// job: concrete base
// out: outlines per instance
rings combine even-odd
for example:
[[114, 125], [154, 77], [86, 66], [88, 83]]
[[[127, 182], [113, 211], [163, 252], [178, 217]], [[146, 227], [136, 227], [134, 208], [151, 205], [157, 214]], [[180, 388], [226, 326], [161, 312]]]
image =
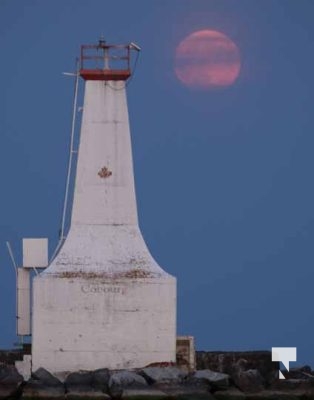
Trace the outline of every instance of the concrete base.
[[34, 320], [33, 371], [42, 366], [51, 372], [87, 370], [93, 370], [99, 368], [122, 369], [139, 368], [154, 362], [175, 361], [175, 321], [169, 309], [173, 310], [175, 306], [175, 279], [120, 279], [116, 281], [89, 277], [88, 275], [74, 278], [44, 277], [36, 280], [34, 287], [37, 305]]
[[[137, 228], [115, 227], [91, 227], [93, 235], [85, 235], [90, 231], [84, 227], [79, 234], [77, 229], [68, 238], [62, 250], [50, 267], [34, 279], [33, 336], [32, 359], [32, 370], [42, 367], [53, 373], [65, 371], [94, 370], [98, 368], [121, 369], [139, 368], [155, 362], [170, 362], [176, 359], [176, 279], [163, 271], [151, 257]], [[103, 242], [102, 249], [106, 256], [106, 260], [97, 250], [100, 246], [99, 242]], [[126, 245], [128, 236], [134, 238], [129, 242], [130, 246]], [[117, 247], [122, 240], [123, 245], [120, 252]], [[112, 240], [103, 238], [111, 233]], [[80, 237], [84, 246], [80, 245]], [[89, 245], [87, 252], [85, 244]]]

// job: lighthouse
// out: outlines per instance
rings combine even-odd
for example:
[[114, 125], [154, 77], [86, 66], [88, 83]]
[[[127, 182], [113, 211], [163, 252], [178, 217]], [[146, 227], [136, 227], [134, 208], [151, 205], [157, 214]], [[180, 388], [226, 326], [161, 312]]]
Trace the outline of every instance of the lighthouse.
[[126, 84], [131, 75], [130, 60], [132, 52], [138, 50], [135, 44], [111, 45], [102, 40], [96, 45], [82, 45], [81, 50], [79, 75], [85, 81], [85, 90], [70, 228], [61, 249], [46, 269], [34, 278], [33, 286], [32, 341], [32, 369], [44, 368], [53, 373], [66, 371], [93, 370], [98, 368], [123, 369], [141, 368], [152, 363], [175, 361], [176, 335], [176, 279], [162, 269], [152, 257], [143, 239], [138, 223], [126, 89]]

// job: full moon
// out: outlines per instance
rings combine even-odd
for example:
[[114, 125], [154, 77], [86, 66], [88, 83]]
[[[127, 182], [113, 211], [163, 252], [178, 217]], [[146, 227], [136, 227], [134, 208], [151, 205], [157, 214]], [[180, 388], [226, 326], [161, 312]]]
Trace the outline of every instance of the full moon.
[[239, 50], [237, 46], [232, 40], [222, 33], [214, 30], [200, 30], [189, 35], [180, 42], [176, 49], [175, 56], [175, 73], [180, 82], [186, 86], [191, 88], [204, 90], [214, 88], [224, 87], [232, 85], [236, 80], [239, 75], [241, 66]]

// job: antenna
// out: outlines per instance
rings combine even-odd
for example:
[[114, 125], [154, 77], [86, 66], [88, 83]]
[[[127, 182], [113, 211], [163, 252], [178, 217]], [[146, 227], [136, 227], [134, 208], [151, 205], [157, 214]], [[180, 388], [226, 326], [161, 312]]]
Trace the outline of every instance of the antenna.
[[138, 51], [141, 51], [141, 49], [138, 45], [133, 42], [131, 42], [130, 45], [130, 47]]
[[17, 275], [17, 264], [16, 264], [12, 249], [10, 244], [7, 240], [6, 245], [12, 262], [13, 267], [15, 271], [16, 277]]

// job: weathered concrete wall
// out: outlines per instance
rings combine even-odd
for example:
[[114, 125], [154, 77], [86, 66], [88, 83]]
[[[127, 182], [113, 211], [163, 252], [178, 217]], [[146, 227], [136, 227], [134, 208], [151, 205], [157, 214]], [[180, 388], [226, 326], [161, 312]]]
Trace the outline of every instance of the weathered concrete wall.
[[172, 311], [175, 307], [175, 282], [161, 279], [122, 279], [114, 281], [109, 279], [88, 278], [83, 276], [79, 278], [51, 278], [43, 277], [35, 281], [35, 287], [37, 303], [33, 329], [33, 371], [42, 366], [50, 371], [69, 371], [88, 370], [105, 367], [115, 369], [142, 367], [155, 361], [175, 360], [175, 354], [170, 351], [175, 348], [175, 319]]
[[86, 84], [80, 142], [72, 217], [72, 224], [115, 224], [132, 225], [137, 224], [137, 210], [135, 197], [133, 167], [126, 94], [124, 87], [125, 82], [86, 81]]

